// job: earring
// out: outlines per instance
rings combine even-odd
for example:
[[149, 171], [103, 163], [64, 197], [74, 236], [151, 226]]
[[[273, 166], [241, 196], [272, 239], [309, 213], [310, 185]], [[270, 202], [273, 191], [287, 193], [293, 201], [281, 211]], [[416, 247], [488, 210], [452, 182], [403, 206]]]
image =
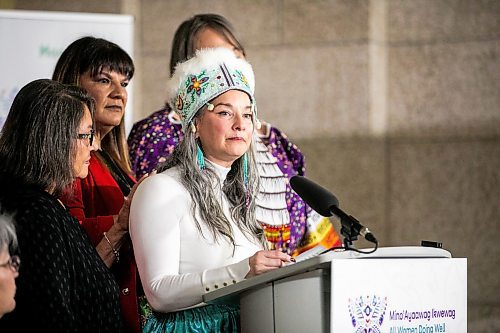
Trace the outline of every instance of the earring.
[[259, 119], [256, 119], [255, 122], [255, 128], [258, 130], [260, 130], [262, 126], [262, 125]]
[[243, 162], [242, 160], [243, 166], [243, 173], [245, 192], [245, 204], [247, 208], [247, 210], [250, 204], [250, 197], [248, 187], [248, 163], [247, 156], [246, 152], [243, 156]]
[[243, 175], [245, 188], [248, 189], [248, 164], [247, 155], [246, 152], [243, 156]]
[[197, 129], [196, 131], [196, 125], [195, 127], [194, 122], [191, 122], [190, 126], [191, 128], [191, 130], [193, 134], [196, 133]]
[[199, 145], [197, 143], [197, 161], [198, 165], [200, 168], [200, 170], [204, 170], [205, 168], [205, 162], [203, 153]]

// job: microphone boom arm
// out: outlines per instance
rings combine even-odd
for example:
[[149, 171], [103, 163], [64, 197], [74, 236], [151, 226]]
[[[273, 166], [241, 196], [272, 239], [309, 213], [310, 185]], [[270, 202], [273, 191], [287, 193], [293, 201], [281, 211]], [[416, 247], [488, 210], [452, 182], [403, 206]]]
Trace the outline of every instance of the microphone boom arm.
[[352, 243], [358, 239], [357, 235], [362, 235], [369, 241], [373, 243], [378, 243], [376, 239], [371, 232], [367, 228], [362, 226], [360, 222], [354, 217], [352, 215], [348, 215], [337, 206], [332, 206], [328, 209], [330, 209], [331, 213], [339, 218], [341, 223], [341, 228], [340, 232], [344, 239], [343, 241], [345, 248], [352, 248]]

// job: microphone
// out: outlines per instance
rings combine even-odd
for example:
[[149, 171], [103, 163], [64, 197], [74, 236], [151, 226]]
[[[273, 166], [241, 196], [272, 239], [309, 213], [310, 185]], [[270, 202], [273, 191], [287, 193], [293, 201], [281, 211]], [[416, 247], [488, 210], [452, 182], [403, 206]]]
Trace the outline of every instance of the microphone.
[[357, 219], [352, 216], [347, 214], [339, 208], [339, 201], [334, 195], [323, 187], [304, 177], [296, 175], [290, 179], [290, 184], [293, 190], [314, 210], [323, 216], [328, 217], [335, 215], [340, 219], [343, 228], [347, 230], [341, 230], [342, 235], [355, 240], [357, 235], [360, 235], [370, 242], [377, 243], [377, 240], [367, 227], [364, 227]]

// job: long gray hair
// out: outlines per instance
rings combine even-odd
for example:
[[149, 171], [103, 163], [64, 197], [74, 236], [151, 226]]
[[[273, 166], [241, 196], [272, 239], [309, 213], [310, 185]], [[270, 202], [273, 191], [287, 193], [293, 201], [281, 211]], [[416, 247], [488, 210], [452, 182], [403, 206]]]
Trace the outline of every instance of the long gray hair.
[[[229, 238], [234, 247], [236, 247], [233, 232], [211, 185], [220, 180], [215, 172], [208, 168], [201, 170], [197, 162], [197, 147], [198, 143], [195, 134], [188, 129], [183, 140], [179, 143], [166, 161], [158, 167], [157, 171], [161, 172], [176, 166], [180, 169], [181, 181], [189, 193], [193, 201], [192, 214], [198, 230], [202, 233], [200, 221], [196, 218], [198, 210], [202, 220], [212, 233], [216, 241], [222, 236]], [[262, 229], [255, 217], [255, 200], [259, 187], [259, 178], [255, 161], [254, 146], [253, 141], [247, 153], [247, 166], [248, 184], [246, 189], [244, 182], [243, 167], [243, 155], [233, 163], [222, 188], [231, 206], [231, 215], [234, 221], [247, 236], [257, 237], [264, 247], [266, 243]], [[193, 120], [195, 124], [206, 110], [206, 106], [196, 114]]]

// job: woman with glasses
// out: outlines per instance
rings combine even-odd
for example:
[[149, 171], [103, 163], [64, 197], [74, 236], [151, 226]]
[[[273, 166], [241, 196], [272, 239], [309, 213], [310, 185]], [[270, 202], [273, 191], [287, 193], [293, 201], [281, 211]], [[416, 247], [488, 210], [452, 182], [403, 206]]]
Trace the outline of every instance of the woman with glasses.
[[[76, 178], [85, 178], [88, 173], [90, 155], [94, 148], [90, 141], [92, 137], [94, 104], [92, 98], [83, 90], [77, 87], [64, 85], [51, 80], [35, 80], [21, 89], [14, 100], [0, 136], [0, 205], [5, 213], [12, 215], [16, 222], [19, 250], [23, 257], [23, 262], [17, 279], [16, 306], [15, 310], [0, 320], [0, 332], [120, 332], [122, 328], [119, 303], [119, 289], [114, 277], [101, 259], [77, 220], [69, 214], [66, 207], [57, 199]], [[17, 263], [11, 258], [9, 265], [15, 268]]]
[[139, 332], [139, 322], [136, 283], [136, 268], [128, 232], [128, 220], [131, 191], [135, 183], [129, 164], [128, 151], [125, 134], [124, 115], [128, 98], [127, 87], [134, 74], [134, 65], [129, 55], [117, 45], [104, 39], [89, 37], [83, 37], [70, 44], [61, 55], [54, 70], [53, 79], [62, 83], [78, 85], [86, 90], [95, 99], [95, 132], [91, 143], [97, 149], [91, 153], [88, 177], [75, 181], [71, 190], [60, 199], [69, 209], [71, 214], [77, 218], [83, 226], [104, 262], [110, 267], [120, 286], [120, 299], [124, 324], [127, 332]]
[[15, 307], [16, 303], [14, 298], [16, 290], [15, 280], [19, 275], [20, 258], [16, 255], [10, 255], [16, 252], [17, 248], [17, 238], [14, 226], [12, 222], [11, 217], [1, 213], [0, 218], [0, 318], [5, 314], [12, 311]]

